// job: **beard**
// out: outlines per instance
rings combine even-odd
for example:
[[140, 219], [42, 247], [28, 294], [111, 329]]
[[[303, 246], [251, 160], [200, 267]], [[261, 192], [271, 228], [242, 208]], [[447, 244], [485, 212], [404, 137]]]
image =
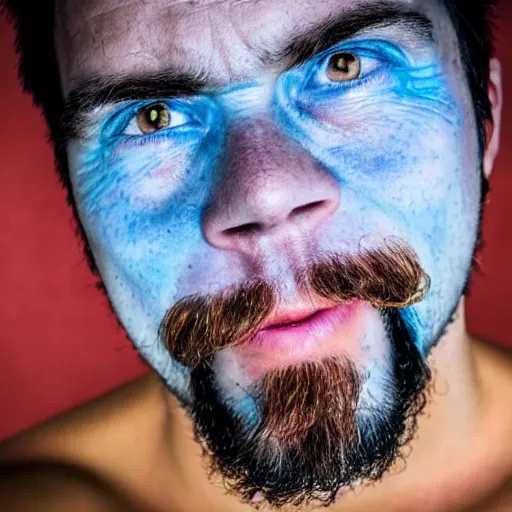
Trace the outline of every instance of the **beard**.
[[202, 364], [193, 370], [191, 378], [195, 399], [191, 412], [198, 440], [205, 449], [211, 474], [222, 474], [227, 490], [252, 506], [265, 502], [274, 508], [286, 505], [321, 504], [327, 506], [334, 502], [340, 490], [378, 481], [401, 455], [402, 448], [413, 438], [417, 424], [417, 419], [427, 403], [427, 386], [431, 379], [431, 371], [415, 345], [407, 325], [397, 310], [383, 310], [382, 314], [393, 349], [384, 391], [387, 397], [386, 405], [363, 399], [362, 392], [367, 375], [347, 358], [331, 358], [271, 371], [250, 390], [257, 408], [258, 426], [248, 425], [246, 419], [225, 403], [217, 387], [215, 375], [209, 364]]
[[347, 356], [336, 356], [270, 369], [247, 388], [251, 411], [224, 398], [213, 363], [217, 353], [223, 349], [249, 342], [276, 305], [278, 293], [268, 283], [258, 282], [212, 297], [189, 297], [177, 303], [168, 313], [161, 326], [160, 336], [175, 359], [190, 369], [190, 379], [194, 400], [187, 408], [194, 422], [197, 439], [203, 446], [212, 476], [221, 475], [226, 488], [244, 502], [254, 505], [265, 503], [273, 507], [288, 505], [319, 504], [328, 505], [334, 502], [340, 490], [377, 481], [401, 455], [401, 449], [413, 438], [419, 414], [426, 404], [426, 389], [432, 375], [415, 342], [416, 334], [406, 312], [408, 307], [424, 298], [429, 286], [429, 279], [423, 271], [413, 250], [402, 243], [387, 241], [385, 245], [356, 255], [335, 256], [297, 274], [297, 281], [304, 295], [312, 292], [337, 304], [344, 304], [355, 299], [371, 304], [380, 314], [390, 351], [374, 397], [371, 370], [357, 367]]

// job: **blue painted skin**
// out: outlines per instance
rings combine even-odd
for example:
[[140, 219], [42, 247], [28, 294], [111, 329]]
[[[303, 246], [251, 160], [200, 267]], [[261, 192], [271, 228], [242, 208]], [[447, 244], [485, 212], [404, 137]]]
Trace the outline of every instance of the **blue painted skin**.
[[[274, 123], [294, 147], [301, 147], [331, 175], [342, 189], [342, 203], [323, 239], [316, 241], [318, 251], [354, 250], [365, 235], [398, 236], [414, 247], [433, 284], [426, 300], [404, 312], [415, 331], [418, 348], [426, 355], [462, 293], [476, 235], [479, 177], [463, 169], [478, 164], [462, 151], [467, 135], [463, 109], [434, 51], [417, 58], [393, 42], [376, 38], [354, 39], [335, 46], [301, 66], [258, 82], [240, 84], [188, 98], [125, 102], [99, 113], [85, 140], [80, 141], [72, 167], [75, 192], [84, 225], [89, 236], [114, 307], [140, 352], [172, 387], [186, 385], [186, 371], [181, 368], [185, 381], [177, 383], [177, 365], [157, 343], [157, 328], [166, 310], [179, 299], [190, 294], [215, 292], [246, 278], [205, 242], [201, 229], [201, 219], [212, 189], [225, 171], [226, 147], [234, 133], [250, 121], [264, 118]], [[156, 101], [165, 101], [171, 112], [173, 126], [152, 134], [138, 134], [134, 119], [139, 109]], [[348, 82], [331, 82], [325, 72], [330, 56], [341, 51], [357, 54], [361, 60], [361, 78]], [[223, 271], [223, 282], [214, 280]]]

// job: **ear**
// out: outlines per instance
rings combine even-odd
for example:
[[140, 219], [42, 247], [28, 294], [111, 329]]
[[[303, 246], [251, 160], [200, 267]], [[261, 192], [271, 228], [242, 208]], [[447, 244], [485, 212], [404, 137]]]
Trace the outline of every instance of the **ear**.
[[490, 76], [488, 94], [491, 105], [491, 110], [493, 118], [492, 121], [486, 121], [486, 145], [483, 160], [483, 168], [485, 177], [488, 179], [492, 172], [500, 144], [501, 124], [503, 100], [502, 71], [499, 59], [494, 58], [490, 60]]

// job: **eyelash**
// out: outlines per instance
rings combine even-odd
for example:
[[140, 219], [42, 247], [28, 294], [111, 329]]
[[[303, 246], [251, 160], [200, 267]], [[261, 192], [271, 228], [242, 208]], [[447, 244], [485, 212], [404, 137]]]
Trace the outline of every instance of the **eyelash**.
[[[379, 71], [384, 68], [394, 66], [403, 66], [408, 60], [403, 51], [397, 46], [386, 41], [378, 40], [365, 40], [351, 46], [344, 45], [331, 49], [317, 57], [311, 65], [311, 71], [307, 74], [306, 88], [325, 89], [344, 89], [360, 87], [369, 83], [380, 75]], [[379, 63], [369, 72], [356, 79], [343, 82], [333, 82], [325, 77], [326, 73], [326, 69], [332, 56], [342, 52], [352, 53], [360, 58], [363, 73], [366, 66], [362, 65], [365, 59], [375, 61]], [[374, 45], [374, 49], [369, 47]]]
[[[175, 130], [187, 127], [194, 123], [194, 116], [184, 108], [173, 107], [172, 103], [168, 100], [152, 100], [144, 102], [135, 102], [125, 105], [118, 109], [104, 120], [100, 138], [107, 142], [115, 140], [122, 141], [126, 144], [133, 145], [143, 145], [157, 142], [168, 136], [169, 132]], [[125, 133], [136, 120], [136, 118], [141, 109], [158, 102], [167, 104], [172, 117], [173, 112], [188, 118], [188, 122], [172, 127], [165, 128], [156, 132], [144, 134], [145, 133]]]
[[[304, 88], [309, 89], [312, 93], [345, 90], [369, 86], [375, 81], [383, 78], [381, 71], [391, 67], [401, 67], [408, 64], [408, 59], [404, 52], [396, 45], [387, 41], [379, 40], [363, 40], [354, 42], [350, 45], [346, 43], [323, 52], [307, 64], [304, 82]], [[170, 132], [188, 127], [198, 121], [186, 105], [177, 108], [175, 104], [177, 100], [159, 100], [155, 99], [147, 102], [132, 102], [117, 109], [102, 123], [101, 133], [100, 137], [108, 144], [116, 140], [132, 146], [139, 146], [155, 143], [169, 136]], [[178, 112], [190, 121], [174, 127], [169, 127], [153, 133], [129, 134], [124, 132], [134, 123], [138, 112], [143, 108], [158, 101], [165, 103], [168, 107], [171, 113]], [[343, 82], [334, 82], [325, 78], [327, 67], [332, 56], [341, 52], [353, 53], [361, 59], [361, 73], [369, 66], [363, 64], [365, 60], [371, 60], [377, 63], [372, 70], [356, 79]]]

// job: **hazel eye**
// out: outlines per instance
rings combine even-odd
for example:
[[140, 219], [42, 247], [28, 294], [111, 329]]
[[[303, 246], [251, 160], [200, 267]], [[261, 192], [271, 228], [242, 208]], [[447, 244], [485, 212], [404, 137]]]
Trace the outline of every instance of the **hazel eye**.
[[154, 103], [141, 108], [138, 112], [136, 118], [137, 125], [141, 132], [145, 134], [152, 133], [167, 128], [171, 125], [171, 113], [165, 103]]
[[334, 82], [341, 82], [354, 80], [360, 77], [361, 71], [361, 62], [359, 57], [354, 54], [346, 52], [339, 52], [330, 57], [327, 68], [327, 75], [329, 79]]

